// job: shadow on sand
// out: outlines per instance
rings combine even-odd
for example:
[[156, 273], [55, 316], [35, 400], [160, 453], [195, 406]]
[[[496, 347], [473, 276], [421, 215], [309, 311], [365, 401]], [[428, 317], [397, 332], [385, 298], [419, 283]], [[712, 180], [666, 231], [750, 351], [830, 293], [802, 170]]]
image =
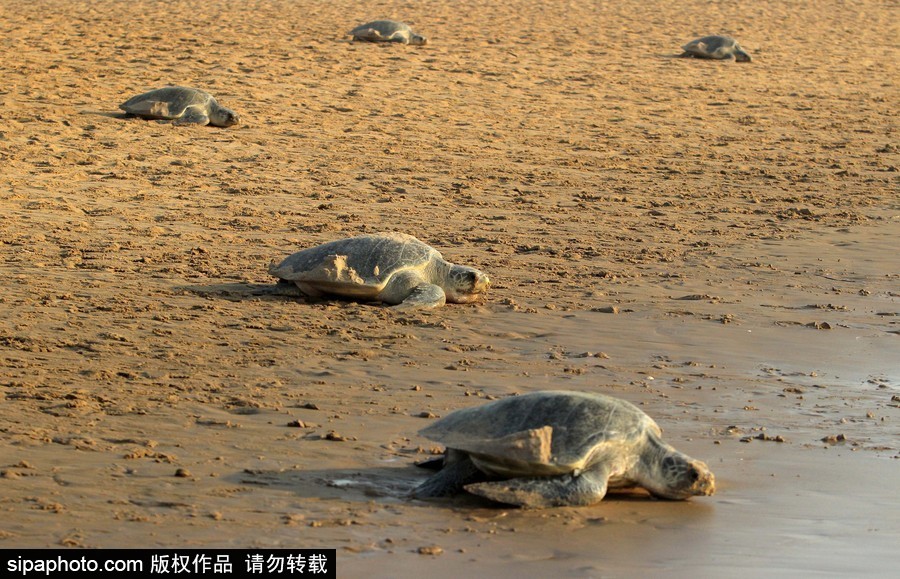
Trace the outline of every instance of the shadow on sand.
[[131, 114], [119, 111], [115, 112], [107, 111], [83, 110], [79, 112], [81, 114], [99, 116], [116, 119], [124, 120], [126, 119], [137, 118], [136, 116]]
[[280, 282], [268, 284], [238, 283], [224, 283], [205, 285], [198, 285], [176, 286], [176, 290], [192, 293], [202, 296], [237, 301], [262, 298], [277, 300], [288, 300], [295, 301], [299, 300], [304, 303], [316, 303], [323, 301], [308, 297], [300, 291], [295, 284], [287, 282]]

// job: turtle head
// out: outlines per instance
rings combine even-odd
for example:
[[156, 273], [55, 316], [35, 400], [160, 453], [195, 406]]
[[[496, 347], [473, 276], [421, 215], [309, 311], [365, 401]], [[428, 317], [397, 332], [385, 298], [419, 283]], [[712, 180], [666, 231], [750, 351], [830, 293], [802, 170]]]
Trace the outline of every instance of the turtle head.
[[640, 484], [658, 498], [681, 500], [696, 496], [708, 496], [715, 493], [715, 477], [706, 464], [681, 453], [669, 447], [662, 453], [656, 455], [655, 459], [644, 465], [647, 471]]
[[427, 38], [423, 36], [416, 34], [409, 34], [409, 44], [422, 46], [427, 44]]
[[448, 302], [459, 303], [469, 303], [477, 301], [487, 290], [490, 285], [490, 280], [487, 275], [476, 269], [468, 266], [452, 265], [447, 275], [446, 284], [442, 284], [444, 288]]
[[210, 124], [222, 127], [227, 127], [235, 125], [240, 122], [240, 118], [238, 114], [231, 110], [220, 106], [218, 107], [213, 107], [210, 111]]
[[739, 47], [735, 47], [734, 54], [735, 60], [739, 62], [752, 62], [752, 58], [749, 53], [745, 52], [744, 50]]

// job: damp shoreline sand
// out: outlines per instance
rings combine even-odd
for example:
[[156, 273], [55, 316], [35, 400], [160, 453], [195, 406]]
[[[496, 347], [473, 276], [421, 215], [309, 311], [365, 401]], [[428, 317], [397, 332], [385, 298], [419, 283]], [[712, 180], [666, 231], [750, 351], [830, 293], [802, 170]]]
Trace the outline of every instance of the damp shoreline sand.
[[[1, 547], [330, 547], [338, 551], [338, 575], [343, 576], [693, 576], [886, 576], [894, 571], [900, 530], [896, 514], [900, 337], [896, 244], [900, 231], [897, 62], [895, 6], [877, 1], [656, 6], [644, 3], [469, 2], [463, 15], [451, 3], [145, 2], [136, 14], [127, 2], [39, 0], [30, 5], [0, 0], [0, 213], [0, 386]], [[626, 398], [654, 417], [673, 446], [711, 465], [718, 494], [685, 502], [656, 501], [640, 494], [608, 498], [592, 508], [512, 510], [470, 498], [434, 502], [408, 501], [404, 494], [428, 475], [412, 465], [441, 449], [416, 433], [433, 419], [485, 400], [542, 389], [592, 390]], [[341, 237], [376, 231], [403, 231], [435, 246], [448, 260], [480, 268], [494, 281], [485, 303], [409, 313], [374, 305], [270, 295], [267, 265], [299, 249]], [[117, 105], [134, 94], [165, 85], [197, 86], [240, 114], [243, 122], [232, 128], [192, 127], [123, 117]], [[344, 31], [380, 16], [405, 20], [430, 40], [426, 47], [351, 43]], [[709, 33], [731, 34], [755, 57], [749, 64], [675, 58], [684, 42]]]

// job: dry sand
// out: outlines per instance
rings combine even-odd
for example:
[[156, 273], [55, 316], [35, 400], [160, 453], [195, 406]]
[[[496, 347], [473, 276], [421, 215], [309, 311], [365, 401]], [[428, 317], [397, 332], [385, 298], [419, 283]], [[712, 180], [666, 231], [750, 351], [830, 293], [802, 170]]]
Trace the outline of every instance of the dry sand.
[[[341, 576], [710, 576], [885, 575], [897, 571], [900, 348], [898, 5], [895, 1], [593, 2], [126, 1], [0, 0], [0, 387], [0, 547], [335, 547]], [[427, 503], [402, 498], [425, 474], [411, 464], [439, 449], [415, 433], [436, 416], [495, 397], [549, 388], [611, 393], [637, 403], [661, 424], [670, 443], [712, 465], [720, 488], [714, 497], [671, 503], [640, 496], [612, 497], [592, 507], [523, 512], [467, 498]], [[268, 263], [301, 248], [348, 235], [385, 230], [409, 232], [439, 248], [448, 259], [484, 269], [495, 282], [486, 303], [402, 315], [383, 306], [266, 295]], [[131, 95], [171, 83], [205, 88], [243, 116], [233, 128], [193, 127], [122, 117], [117, 105]], [[430, 38], [429, 46], [352, 44], [344, 32], [378, 16], [402, 19]], [[710, 32], [732, 34], [755, 56], [751, 64], [673, 58], [684, 42]]]

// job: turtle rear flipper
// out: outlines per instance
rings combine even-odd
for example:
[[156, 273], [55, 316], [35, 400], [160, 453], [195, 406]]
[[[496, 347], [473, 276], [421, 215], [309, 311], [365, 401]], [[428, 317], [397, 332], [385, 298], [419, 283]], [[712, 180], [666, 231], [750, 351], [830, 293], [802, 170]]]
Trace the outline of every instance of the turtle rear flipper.
[[422, 468], [434, 471], [438, 471], [442, 469], [444, 465], [445, 458], [442, 456], [433, 458], [422, 461], [414, 464], [417, 467]]
[[433, 475], [411, 492], [412, 498], [433, 498], [450, 496], [460, 493], [466, 486], [486, 480], [486, 475], [478, 469], [467, 456], [460, 460], [447, 464], [437, 473]]
[[587, 506], [599, 502], [606, 495], [608, 480], [607, 469], [595, 468], [580, 475], [567, 474], [558, 476], [517, 478], [502, 481], [484, 482], [465, 485], [466, 491], [498, 502], [530, 508], [543, 508], [561, 506]]

